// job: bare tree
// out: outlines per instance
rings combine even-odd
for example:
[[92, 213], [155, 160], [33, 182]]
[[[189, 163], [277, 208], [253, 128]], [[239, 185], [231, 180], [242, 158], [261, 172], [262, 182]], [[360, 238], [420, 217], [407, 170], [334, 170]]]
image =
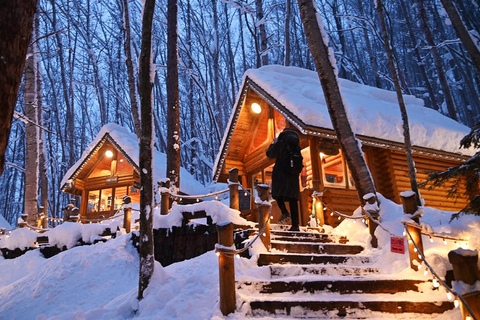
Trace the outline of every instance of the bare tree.
[[[473, 64], [479, 73], [480, 75], [480, 38], [478, 35], [475, 41], [474, 36], [470, 34], [462, 20], [459, 13], [456, 8], [452, 0], [440, 0], [447, 13], [453, 26], [455, 29], [458, 36], [461, 40], [465, 47], [471, 59]], [[477, 44], [474, 44], [476, 40]]]
[[387, 55], [389, 68], [392, 76], [403, 122], [403, 130], [404, 140], [409, 176], [412, 190], [417, 195], [416, 200], [421, 207], [421, 201], [416, 178], [416, 171], [413, 159], [412, 152], [408, 116], [400, 82], [398, 76], [397, 67], [396, 67], [389, 39], [386, 26], [382, 0], [376, 0], [376, 9], [379, 15], [383, 41]]
[[439, 81], [442, 87], [444, 97], [448, 112], [449, 117], [457, 121], [458, 121], [456, 110], [454, 105], [453, 100], [442, 63], [440, 55], [434, 41], [433, 35], [428, 25], [428, 21], [426, 12], [425, 3], [424, 5], [425, 0], [416, 0], [419, 12], [420, 24], [424, 32], [427, 43], [430, 47], [431, 52], [434, 63], [436, 68]]
[[324, 30], [319, 17], [317, 17], [317, 11], [312, 0], [298, 0], [301, 18], [305, 29], [305, 34], [318, 74], [326, 101], [333, 127], [337, 135], [342, 151], [345, 156], [361, 201], [364, 202], [363, 196], [369, 193], [375, 193], [375, 186], [358, 142], [352, 130], [346, 114], [345, 107], [338, 83], [335, 66], [332, 62], [333, 58], [329, 52], [328, 44], [323, 40], [328, 38]]
[[[26, 151], [25, 172], [24, 205], [24, 209], [27, 216], [27, 223], [35, 227], [37, 222], [38, 202], [39, 163], [39, 131], [37, 122], [39, 109], [38, 110], [37, 97], [37, 57], [36, 42], [33, 42], [28, 48], [25, 67], [24, 84], [24, 92], [25, 114], [27, 121], [25, 125]], [[35, 34], [35, 27], [32, 33]]]
[[137, 84], [133, 62], [133, 57], [131, 47], [131, 38], [130, 17], [128, 4], [128, 0], [122, 0], [124, 13], [123, 15], [124, 23], [124, 41], [125, 61], [127, 69], [129, 91], [131, 107], [132, 114], [135, 131], [138, 137], [140, 138], [141, 132], [141, 127], [139, 113], [137, 93]]
[[140, 267], [138, 297], [139, 300], [143, 299], [145, 289], [147, 288], [154, 270], [153, 217], [154, 194], [153, 189], [153, 117], [152, 98], [153, 78], [151, 74], [153, 68], [151, 58], [153, 20], [155, 5], [155, 0], [146, 0], [144, 6], [143, 17], [142, 40], [139, 64], [139, 88], [141, 108], [141, 128], [140, 151], [139, 159], [141, 188], [140, 199]]
[[37, 0], [26, 0], [24, 1], [2, 1], [0, 5], [0, 50], [1, 54], [0, 61], [0, 104], [2, 107], [0, 109], [0, 176], [2, 175], [5, 161], [5, 153], [10, 133], [12, 119], [23, 69], [25, 62], [25, 57], [30, 40], [33, 27], [34, 15], [36, 10]]
[[170, 180], [172, 184], [179, 188], [180, 184], [180, 125], [178, 75], [178, 45], [177, 22], [177, 17], [178, 7], [177, 0], [168, 0], [167, 27], [167, 126], [168, 130], [167, 137], [167, 176]]

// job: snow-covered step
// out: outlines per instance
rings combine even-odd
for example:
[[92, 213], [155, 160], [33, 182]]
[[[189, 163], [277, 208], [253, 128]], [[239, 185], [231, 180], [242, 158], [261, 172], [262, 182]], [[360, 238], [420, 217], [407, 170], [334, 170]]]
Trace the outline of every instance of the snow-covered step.
[[340, 294], [365, 293], [387, 293], [391, 294], [410, 291], [417, 292], [423, 289], [431, 291], [433, 287], [432, 283], [420, 280], [406, 279], [391, 279], [365, 278], [357, 279], [352, 278], [348, 279], [320, 280], [296, 281], [283, 281], [279, 280], [273, 281], [249, 281], [237, 282], [237, 290], [253, 290], [256, 292], [265, 294], [278, 293], [295, 293], [299, 292], [306, 293], [331, 292], [337, 292]]
[[431, 319], [454, 308], [453, 303], [448, 301], [431, 301], [405, 297], [397, 299], [391, 299], [395, 296], [391, 294], [389, 300], [382, 295], [369, 299], [362, 295], [352, 295], [343, 299], [325, 299], [319, 298], [313, 299], [292, 299], [292, 297], [283, 297], [275, 298], [264, 295], [257, 299], [250, 300], [249, 304], [251, 315], [256, 316], [274, 315], [279, 316], [283, 315], [291, 317], [308, 318], [316, 318], [327, 317], [331, 319], [338, 318], [359, 318], [363, 317], [370, 319], [367, 314], [371, 313], [400, 314], [411, 313], [410, 317], [405, 319], [416, 319], [424, 317], [420, 314], [426, 315], [430, 315]]
[[276, 253], [263, 253], [260, 254], [257, 262], [258, 266], [270, 265], [275, 264], [300, 264], [304, 265], [309, 264], [341, 264], [354, 265], [356, 266], [367, 263], [370, 263], [370, 257], [366, 256], [354, 255], [334, 255], [300, 254]]
[[[325, 233], [325, 229], [321, 227], [309, 227], [299, 226], [300, 230], [300, 232], [317, 233]], [[290, 229], [291, 225], [275, 224], [270, 224], [270, 228], [271, 232], [280, 231], [285, 231], [289, 232], [288, 229]]]
[[277, 241], [282, 241], [305, 242], [328, 243], [347, 243], [348, 241], [347, 237], [342, 237], [334, 235], [324, 233], [302, 232], [275, 231], [271, 231], [271, 239]]
[[379, 273], [379, 270], [377, 268], [358, 266], [346, 266], [324, 265], [269, 265], [271, 277], [291, 277], [309, 275], [316, 275], [321, 276], [325, 275], [332, 276], [365, 276]]
[[359, 245], [336, 244], [330, 243], [323, 243], [301, 242], [283, 241], [279, 241], [271, 240], [271, 248], [276, 250], [289, 252], [289, 253], [312, 254], [334, 254], [341, 255], [354, 254], [358, 254], [363, 251], [363, 247]]

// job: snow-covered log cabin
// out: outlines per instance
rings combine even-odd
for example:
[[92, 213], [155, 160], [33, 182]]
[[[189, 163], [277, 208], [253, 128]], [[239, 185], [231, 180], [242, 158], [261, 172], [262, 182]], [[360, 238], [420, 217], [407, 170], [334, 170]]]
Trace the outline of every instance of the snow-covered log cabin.
[[[351, 214], [360, 204], [356, 190], [349, 176], [349, 171], [340, 149], [330, 120], [321, 86], [316, 72], [295, 67], [266, 66], [249, 70], [245, 74], [214, 165], [214, 181], [227, 182], [229, 169], [238, 167], [241, 184], [251, 189], [258, 183], [270, 184], [274, 160], [266, 158], [265, 152], [274, 138], [287, 126], [294, 128], [300, 134], [302, 153], [305, 166], [301, 176], [300, 224], [307, 225], [312, 209], [312, 195], [314, 191], [323, 191], [323, 201], [339, 212]], [[397, 203], [401, 203], [400, 192], [411, 189], [403, 142], [402, 121], [395, 92], [380, 89], [340, 79], [340, 86], [352, 128], [361, 144], [378, 192]], [[429, 172], [445, 169], [463, 162], [474, 154], [473, 150], [459, 149], [459, 142], [471, 129], [431, 109], [424, 107], [423, 100], [410, 96], [404, 96], [406, 101], [418, 182], [425, 181]], [[466, 205], [468, 199], [460, 198], [455, 202], [447, 197], [447, 188], [428, 189], [420, 189], [425, 205], [449, 211], [457, 211]], [[326, 215], [326, 224], [336, 224], [337, 216]], [[274, 223], [280, 214], [274, 202], [273, 209]], [[245, 214], [252, 213], [246, 209]]]
[[[82, 157], [67, 171], [61, 183], [61, 190], [79, 198], [80, 219], [98, 219], [111, 217], [121, 206], [125, 195], [131, 196], [132, 203], [140, 203], [139, 148], [137, 136], [118, 124], [107, 124], [100, 131], [83, 153]], [[200, 194], [204, 192], [204, 187], [189, 174], [185, 169], [181, 168], [181, 180], [180, 191], [184, 194]], [[166, 156], [162, 153], [154, 151], [154, 183], [165, 179]]]

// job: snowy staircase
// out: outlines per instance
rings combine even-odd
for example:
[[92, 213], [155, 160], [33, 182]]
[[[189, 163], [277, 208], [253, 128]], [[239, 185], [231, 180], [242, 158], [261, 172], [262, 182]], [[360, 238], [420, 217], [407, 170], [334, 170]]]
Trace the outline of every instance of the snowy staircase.
[[[264, 276], [244, 276], [236, 281], [238, 295], [244, 302], [242, 308], [248, 316], [266, 316], [279, 315], [291, 317], [325, 319], [345, 318], [352, 319], [413, 319], [432, 318], [454, 308], [453, 303], [448, 301], [445, 293], [438, 290], [432, 291], [433, 286], [431, 282], [417, 279], [399, 279], [391, 275], [382, 275], [377, 268], [372, 267], [371, 257], [364, 254], [362, 246], [348, 244], [348, 239], [317, 232], [293, 232], [272, 230], [271, 252], [260, 254], [257, 263], [259, 267], [258, 274]], [[265, 273], [271, 278], [266, 281]]]

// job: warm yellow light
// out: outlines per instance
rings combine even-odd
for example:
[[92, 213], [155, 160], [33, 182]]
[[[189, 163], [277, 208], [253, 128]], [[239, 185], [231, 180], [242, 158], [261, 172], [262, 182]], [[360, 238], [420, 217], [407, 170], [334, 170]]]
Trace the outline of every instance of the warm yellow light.
[[252, 111], [256, 114], [260, 114], [262, 110], [261, 106], [257, 103], [255, 102], [251, 104]]
[[111, 150], [107, 150], [105, 153], [106, 156], [110, 158], [113, 157], [113, 152]]

